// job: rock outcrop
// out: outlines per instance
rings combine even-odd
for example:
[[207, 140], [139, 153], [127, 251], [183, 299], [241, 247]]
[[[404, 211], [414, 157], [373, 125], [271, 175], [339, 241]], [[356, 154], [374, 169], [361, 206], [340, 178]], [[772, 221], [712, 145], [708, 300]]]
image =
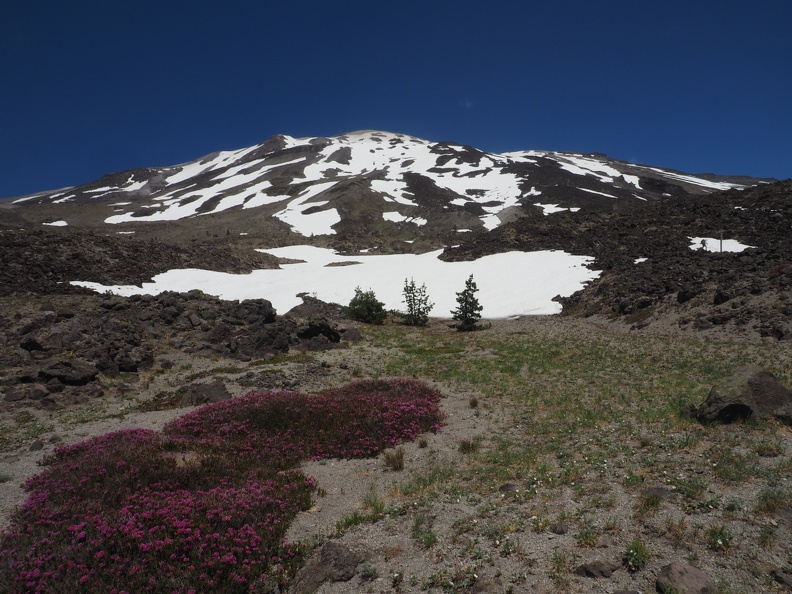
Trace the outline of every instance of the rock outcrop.
[[692, 415], [702, 423], [729, 423], [742, 420], [771, 416], [786, 424], [792, 425], [792, 391], [784, 386], [770, 373], [757, 366], [750, 365], [741, 368], [719, 385], [712, 388], [706, 400]]

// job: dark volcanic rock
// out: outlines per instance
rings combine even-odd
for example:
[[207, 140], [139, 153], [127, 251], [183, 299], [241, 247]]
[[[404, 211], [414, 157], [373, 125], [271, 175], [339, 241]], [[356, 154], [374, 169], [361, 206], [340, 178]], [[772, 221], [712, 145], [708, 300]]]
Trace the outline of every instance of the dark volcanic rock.
[[771, 575], [776, 582], [786, 586], [792, 590], [792, 572], [788, 572], [781, 569], [776, 569], [771, 572]]
[[3, 389], [4, 401], [7, 402], [17, 402], [23, 400], [25, 397], [25, 393], [23, 390], [7, 387]]
[[[469, 234], [458, 247], [446, 249], [440, 258], [447, 261], [462, 261], [511, 250], [539, 250], [554, 249], [595, 258], [590, 268], [601, 271], [601, 276], [570, 296], [558, 298], [565, 315], [585, 317], [596, 315], [624, 322], [637, 329], [668, 318], [682, 328], [699, 331], [731, 330], [779, 339], [792, 339], [792, 303], [787, 296], [792, 289], [792, 239], [788, 222], [792, 217], [792, 180], [741, 190], [733, 190], [705, 196], [670, 196], [638, 206], [626, 204], [614, 210], [584, 209], [577, 213], [561, 212], [546, 216], [526, 216], [501, 226], [488, 233]], [[738, 253], [690, 250], [690, 237], [719, 237], [721, 232], [754, 248]]]
[[[268, 358], [296, 347], [305, 350], [330, 348], [339, 342], [341, 334], [331, 318], [296, 320], [279, 317], [269, 300], [224, 301], [197, 291], [182, 294], [169, 292], [156, 296], [141, 295], [124, 298], [110, 295], [60, 296], [47, 297], [63, 310], [72, 302], [81, 304], [64, 316], [47, 311], [39, 315], [15, 315], [0, 311], [0, 365], [11, 370], [0, 400], [11, 403], [28, 399], [47, 407], [45, 400], [57, 400], [61, 405], [78, 397], [68, 387], [82, 387], [82, 394], [95, 394], [85, 387], [94, 384], [100, 373], [110, 379], [122, 374], [134, 374], [154, 367], [155, 354], [169, 348], [210, 357], [223, 356], [245, 361]], [[216, 401], [229, 396], [225, 390], [205, 392], [206, 386], [199, 386], [185, 401], [185, 405]], [[312, 307], [331, 314], [338, 309], [317, 301]], [[161, 367], [168, 365], [167, 360], [159, 358]]]
[[621, 563], [613, 560], [598, 560], [583, 564], [582, 564], [575, 568], [575, 573], [584, 577], [597, 578], [606, 578], [611, 577], [612, 573], [621, 568]]
[[192, 406], [218, 402], [230, 399], [231, 395], [222, 380], [217, 380], [207, 384], [194, 384], [187, 387], [181, 401], [181, 406]]
[[140, 284], [165, 271], [176, 268], [197, 268], [245, 274], [255, 268], [277, 268], [277, 258], [250, 250], [238, 253], [224, 244], [191, 242], [183, 246], [152, 240], [147, 241], [72, 228], [47, 227], [31, 230], [15, 228], [2, 230], [0, 234], [0, 295], [51, 294], [90, 294], [90, 290], [68, 284], [72, 281], [89, 281], [107, 284]]
[[298, 573], [288, 592], [292, 594], [311, 594], [317, 591], [324, 582], [333, 582], [348, 581], [356, 574], [358, 565], [361, 561], [361, 557], [338, 542], [330, 541], [325, 544], [307, 563]]
[[687, 594], [715, 594], [717, 591], [717, 587], [714, 581], [706, 574], [697, 568], [687, 564], [679, 562], [673, 562], [662, 569], [656, 580], [656, 588], [658, 592], [666, 592], [670, 591], [683, 592]]
[[718, 422], [727, 423], [757, 417], [773, 415], [784, 422], [792, 408], [792, 392], [775, 379], [773, 375], [756, 366], [746, 366], [739, 369], [720, 385], [712, 388], [706, 400], [695, 413], [695, 418], [704, 423]]
[[54, 363], [39, 371], [39, 377], [46, 381], [51, 380], [57, 380], [63, 384], [75, 386], [83, 386], [95, 379], [99, 372], [95, 366], [78, 359], [63, 359]]

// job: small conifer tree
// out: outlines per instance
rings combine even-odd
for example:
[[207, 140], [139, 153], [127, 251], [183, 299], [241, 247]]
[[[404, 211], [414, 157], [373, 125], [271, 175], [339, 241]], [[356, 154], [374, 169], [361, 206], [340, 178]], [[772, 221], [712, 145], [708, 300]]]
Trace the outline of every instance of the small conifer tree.
[[472, 274], [467, 280], [463, 291], [456, 293], [458, 308], [452, 311], [452, 318], [459, 322], [457, 329], [461, 331], [466, 331], [473, 330], [480, 318], [483, 307], [479, 303], [475, 295], [478, 290]]
[[407, 325], [422, 326], [427, 325], [429, 314], [434, 305], [429, 301], [425, 284], [420, 287], [416, 286], [414, 279], [409, 280], [405, 279], [403, 294], [407, 310], [405, 314], [402, 314], [404, 321]]
[[387, 315], [383, 302], [378, 300], [373, 290], [363, 291], [360, 287], [356, 287], [354, 296], [350, 301], [348, 308], [348, 312], [351, 318], [367, 323], [378, 324], [382, 324]]

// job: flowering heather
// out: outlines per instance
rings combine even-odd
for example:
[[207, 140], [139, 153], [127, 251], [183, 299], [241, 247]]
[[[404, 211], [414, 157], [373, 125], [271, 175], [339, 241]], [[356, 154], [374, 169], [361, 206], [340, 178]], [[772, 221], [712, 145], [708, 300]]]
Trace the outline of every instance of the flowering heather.
[[341, 458], [357, 458], [370, 456], [404, 441], [414, 439], [422, 432], [439, 430], [442, 415], [438, 407], [440, 394], [418, 381], [395, 380], [391, 381], [363, 381], [317, 394], [303, 394], [287, 392], [251, 393], [239, 399], [225, 401], [203, 407], [172, 422], [162, 432], [170, 438], [190, 439], [204, 451], [231, 450], [242, 456], [252, 455], [275, 464], [291, 466], [302, 459]]
[[439, 393], [416, 381], [362, 382], [313, 395], [284, 392], [257, 394], [203, 407], [167, 425], [162, 433], [139, 429], [115, 432], [57, 450], [43, 460], [46, 470], [25, 483], [30, 495], [0, 542], [0, 592], [100, 592], [104, 593], [141, 592], [265, 592], [283, 584], [302, 562], [302, 550], [282, 539], [294, 515], [310, 506], [316, 483], [294, 467], [304, 458], [370, 456], [428, 430], [437, 431], [440, 425]]

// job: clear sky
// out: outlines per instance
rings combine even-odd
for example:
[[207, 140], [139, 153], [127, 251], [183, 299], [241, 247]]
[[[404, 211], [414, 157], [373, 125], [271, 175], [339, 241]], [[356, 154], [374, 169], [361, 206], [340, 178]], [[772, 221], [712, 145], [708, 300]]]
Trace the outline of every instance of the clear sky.
[[252, 146], [279, 132], [293, 136], [327, 136], [360, 129], [378, 129], [415, 135], [430, 140], [451, 140], [495, 152], [525, 149], [601, 152], [617, 158], [690, 172], [792, 178], [792, 3], [788, 0], [665, 0], [661, 2], [590, 0], [457, 1], [199, 0], [4, 0], [0, 5], [0, 198], [88, 182], [110, 172], [139, 167], [175, 165], [215, 151]]

